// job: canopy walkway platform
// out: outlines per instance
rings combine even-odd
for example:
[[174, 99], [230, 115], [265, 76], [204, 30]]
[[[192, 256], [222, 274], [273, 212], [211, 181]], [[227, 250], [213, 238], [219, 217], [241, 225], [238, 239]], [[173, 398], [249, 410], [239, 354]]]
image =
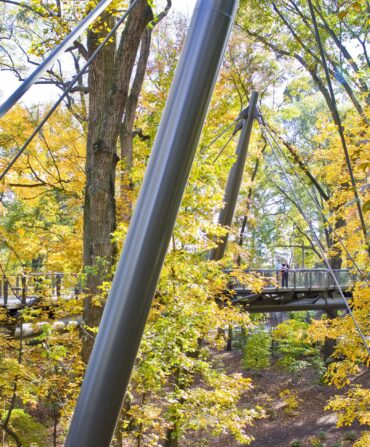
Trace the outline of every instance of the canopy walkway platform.
[[[280, 270], [247, 270], [246, 273], [262, 278], [265, 282], [265, 287], [261, 290], [255, 290], [248, 284], [244, 284], [235, 280], [231, 282], [230, 287], [234, 294], [233, 303], [242, 305], [250, 312], [277, 312], [311, 310], [320, 310], [329, 311], [342, 309], [346, 309], [345, 302], [339, 293], [338, 288], [329, 270], [325, 269], [289, 269], [288, 274], [287, 287], [282, 287], [282, 274]], [[352, 296], [351, 287], [353, 278], [349, 270], [344, 269], [338, 270], [333, 270], [336, 280], [345, 296], [350, 299]]]
[[[345, 303], [339, 294], [338, 289], [329, 271], [324, 269], [296, 269], [288, 271], [287, 287], [282, 287], [281, 271], [277, 270], [248, 270], [244, 272], [251, 275], [251, 284], [255, 276], [264, 279], [265, 287], [261, 290], [255, 291], [251, 285], [239, 282], [233, 278], [228, 286], [233, 293], [232, 302], [243, 306], [250, 312], [275, 312], [309, 310], [328, 310], [345, 309]], [[68, 299], [79, 298], [81, 291], [81, 285], [76, 274], [50, 273], [33, 273], [33, 274], [9, 276], [0, 279], [0, 306], [5, 307], [11, 313], [15, 313], [22, 307], [35, 305], [39, 303], [46, 306], [51, 306], [61, 299]], [[352, 298], [351, 286], [353, 278], [348, 270], [334, 270], [336, 279], [346, 297]]]

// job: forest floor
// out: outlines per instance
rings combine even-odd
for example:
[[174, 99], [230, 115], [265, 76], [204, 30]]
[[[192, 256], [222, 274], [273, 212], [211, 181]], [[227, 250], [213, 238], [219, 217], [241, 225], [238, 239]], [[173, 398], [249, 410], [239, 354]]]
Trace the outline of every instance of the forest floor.
[[[216, 365], [229, 373], [243, 373], [243, 376], [252, 378], [253, 390], [245, 393], [241, 402], [242, 406], [253, 408], [259, 404], [265, 409], [266, 417], [255, 422], [254, 426], [246, 431], [256, 439], [250, 444], [250, 447], [345, 447], [352, 446], [366, 427], [356, 426], [336, 428], [337, 415], [324, 409], [329, 399], [335, 395], [344, 393], [346, 389], [338, 390], [322, 383], [318, 372], [313, 368], [306, 368], [297, 373], [286, 373], [274, 365], [265, 370], [255, 373], [244, 370], [242, 355], [239, 351], [219, 353], [215, 355]], [[191, 446], [226, 447], [241, 447], [231, 436], [213, 437], [209, 434], [198, 434], [191, 438]], [[285, 399], [278, 395], [286, 390], [290, 390], [294, 402], [299, 406], [295, 409], [290, 408]], [[370, 372], [368, 371], [355, 380], [357, 384], [370, 385]]]

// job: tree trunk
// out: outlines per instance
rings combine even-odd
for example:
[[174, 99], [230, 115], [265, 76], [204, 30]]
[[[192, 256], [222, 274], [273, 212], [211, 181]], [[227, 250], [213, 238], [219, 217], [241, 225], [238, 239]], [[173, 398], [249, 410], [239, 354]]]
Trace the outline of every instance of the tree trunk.
[[[104, 279], [111, 279], [111, 270], [115, 257], [115, 247], [110, 238], [116, 227], [115, 208], [115, 176], [118, 157], [116, 151], [118, 137], [126, 105], [130, 80], [142, 34], [145, 27], [152, 18], [152, 13], [145, 0], [141, 0], [132, 11], [128, 18], [117, 51], [114, 40], [104, 48], [91, 66], [89, 73], [89, 116], [86, 161], [86, 176], [84, 218], [84, 268], [87, 275], [86, 288], [88, 295], [84, 303], [84, 316], [85, 329], [82, 335], [83, 340], [82, 359], [87, 362], [91, 352], [94, 340], [89, 328], [98, 326], [102, 315], [102, 307], [93, 306], [92, 297], [99, 293], [99, 287]], [[88, 48], [90, 55], [98, 45], [101, 34], [90, 31], [88, 35]], [[102, 16], [109, 28], [113, 28], [114, 18], [107, 13]]]
[[[324, 344], [322, 350], [323, 357], [326, 364], [330, 363], [331, 359], [331, 357], [333, 354], [335, 350], [336, 344], [336, 340], [327, 338], [325, 338]], [[337, 311], [333, 310], [332, 311], [328, 311], [326, 312], [329, 319], [333, 319], [337, 317]]]
[[167, 434], [167, 437], [164, 444], [164, 447], [179, 447], [179, 441], [177, 437], [173, 438], [171, 437], [173, 432], [170, 429]]
[[145, 75], [147, 63], [149, 57], [151, 40], [151, 29], [145, 29], [141, 39], [140, 55], [137, 66], [135, 77], [127, 102], [124, 119], [120, 131], [121, 153], [121, 170], [120, 187], [121, 199], [123, 208], [122, 213], [122, 217], [123, 221], [129, 223], [132, 212], [132, 199], [131, 195], [132, 187], [129, 176], [132, 167], [133, 151], [133, 142], [134, 134], [133, 130], [137, 106]]

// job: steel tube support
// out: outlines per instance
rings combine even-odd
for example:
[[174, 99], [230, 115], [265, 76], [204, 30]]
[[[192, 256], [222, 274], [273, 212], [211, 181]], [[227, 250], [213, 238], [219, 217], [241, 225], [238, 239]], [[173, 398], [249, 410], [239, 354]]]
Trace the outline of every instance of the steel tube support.
[[[242, 128], [236, 151], [236, 160], [229, 174], [225, 191], [224, 200], [224, 206], [219, 214], [218, 224], [227, 227], [231, 226], [241, 185], [244, 168], [246, 160], [256, 107], [258, 96], [258, 92], [253, 92], [250, 100], [247, 118], [242, 120]], [[228, 233], [225, 236], [221, 238], [218, 244], [214, 249], [210, 250], [208, 258], [211, 260], [218, 260], [223, 257], [226, 249], [228, 238]]]
[[108, 447], [111, 441], [127, 387], [164, 259], [202, 128], [237, 7], [237, 0], [198, 0], [154, 145], [142, 187], [105, 309], [67, 438], [65, 447]]

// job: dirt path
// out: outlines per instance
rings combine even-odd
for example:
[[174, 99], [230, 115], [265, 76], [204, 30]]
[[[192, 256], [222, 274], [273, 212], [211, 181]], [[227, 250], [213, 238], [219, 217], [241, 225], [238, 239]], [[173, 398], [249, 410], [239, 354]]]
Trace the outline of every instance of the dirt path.
[[[292, 445], [298, 447], [343, 447], [352, 446], [355, 441], [366, 427], [336, 428], [336, 414], [323, 410], [328, 400], [339, 392], [334, 388], [318, 383], [319, 379], [317, 372], [310, 367], [298, 373], [294, 374], [283, 372], [277, 368], [271, 368], [260, 373], [252, 375], [253, 390], [245, 394], [241, 404], [250, 407], [261, 405], [266, 409], [267, 417], [256, 422], [256, 424], [247, 431], [256, 439], [249, 446], [254, 447], [288, 447]], [[243, 372], [241, 354], [236, 352], [220, 354], [219, 360], [229, 372]], [[211, 440], [209, 447], [239, 447], [240, 445], [227, 436]], [[289, 412], [289, 407], [278, 394], [289, 389], [298, 403], [298, 408], [294, 411]], [[370, 374], [366, 373], [361, 379], [362, 384], [370, 384]]]

